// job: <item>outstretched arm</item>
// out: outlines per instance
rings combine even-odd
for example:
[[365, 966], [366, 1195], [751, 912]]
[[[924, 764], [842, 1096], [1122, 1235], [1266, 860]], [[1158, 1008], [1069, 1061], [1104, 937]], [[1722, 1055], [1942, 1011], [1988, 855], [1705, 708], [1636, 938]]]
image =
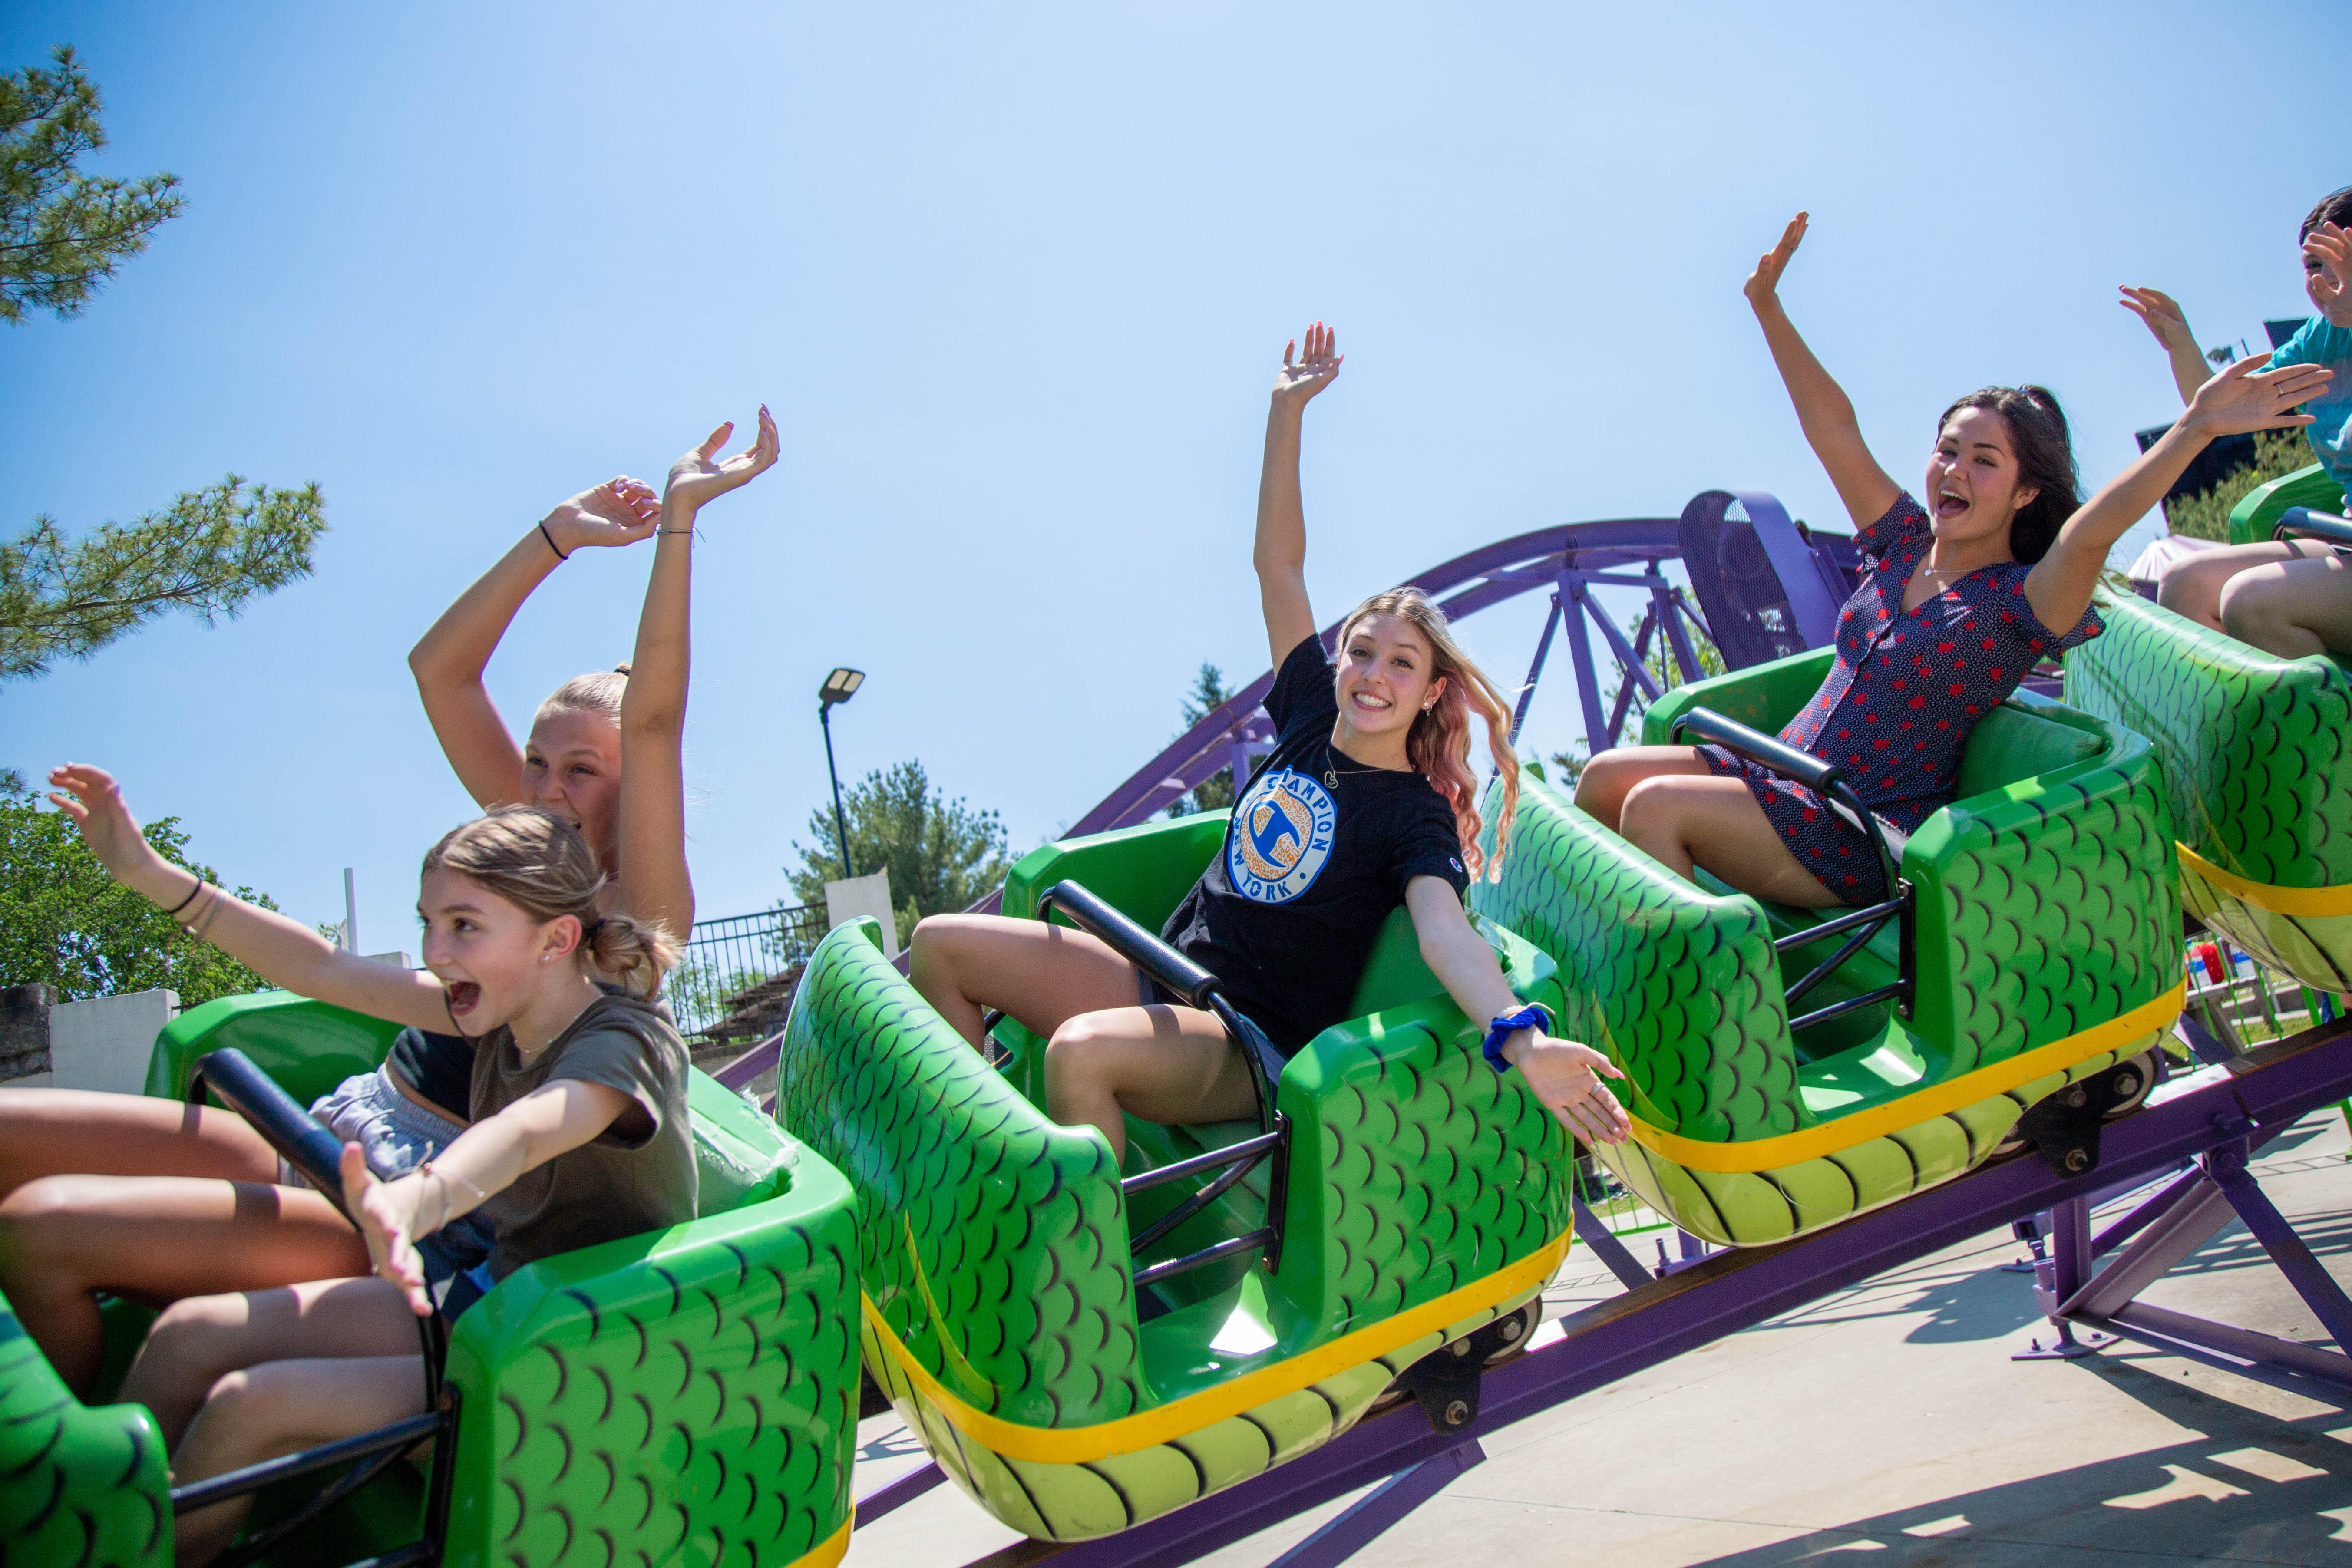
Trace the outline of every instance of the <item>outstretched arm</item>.
[[215, 886], [197, 887], [194, 874], [163, 859], [145, 839], [111, 774], [95, 766], [68, 763], [49, 773], [50, 800], [71, 820], [112, 878], [174, 915], [184, 926], [287, 991], [394, 1022], [445, 1033], [456, 1028], [441, 983], [425, 973], [400, 969], [339, 950], [299, 922], [239, 900]]
[[2042, 626], [2063, 634], [2083, 617], [2113, 544], [2172, 488], [2193, 459], [2216, 437], [2258, 430], [2292, 428], [2312, 423], [2313, 416], [2288, 411], [2326, 389], [2333, 373], [2317, 365], [2295, 364], [2274, 371], [2259, 370], [2270, 358], [2265, 354], [2228, 366], [2199, 387], [2185, 415], [2149, 448], [2070, 517], [2042, 560], [2032, 568], [2025, 584], [2027, 600]]
[[1286, 345], [1284, 363], [1275, 384], [1269, 413], [1256, 519], [1254, 556], [1273, 665], [1278, 670], [1291, 651], [1317, 630], [1304, 580], [1306, 538], [1299, 468], [1303, 412], [1307, 403], [1337, 377], [1342, 362], [1330, 331], [1318, 321], [1306, 333], [1307, 352], [1293, 363], [1295, 343]]
[[2141, 320], [2167, 353], [2182, 404], [2188, 405], [2209, 376], [2209, 366], [2187, 322], [2181, 307], [2169, 297], [2158, 289], [2123, 286], [2120, 303]]
[[622, 768], [617, 826], [618, 869], [623, 903], [634, 917], [664, 924], [682, 942], [691, 929], [695, 902], [684, 848], [682, 737], [690, 669], [690, 585], [693, 531], [700, 507], [763, 472], [777, 460], [780, 443], [775, 423], [763, 405], [759, 413], [759, 436], [747, 450], [722, 460], [715, 456], [734, 427], [725, 423], [671, 468], [661, 503], [656, 547], [620, 715]]
[[429, 721], [467, 794], [485, 810], [518, 800], [523, 761], [520, 749], [491, 703], [481, 680], [488, 662], [520, 606], [562, 559], [580, 548], [628, 545], [653, 533], [658, 505], [649, 486], [624, 476], [568, 499], [529, 531], [442, 616], [412, 650], [409, 660]]
[[[1491, 949], [1470, 925], [1455, 890], [1438, 876], [1420, 876], [1408, 882], [1405, 898], [1424, 961], [1465, 1014], [1479, 1025], [1521, 1009]], [[1530, 1089], [1572, 1135], [1588, 1142], [1622, 1141], [1630, 1132], [1630, 1120], [1597, 1075], [1623, 1076], [1602, 1054], [1579, 1043], [1552, 1038], [1538, 1028], [1517, 1030], [1503, 1046], [1503, 1054], [1526, 1078]]]
[[421, 1318], [434, 1310], [415, 1242], [469, 1212], [534, 1168], [599, 1136], [635, 1104], [619, 1089], [573, 1079], [551, 1081], [496, 1114], [473, 1124], [427, 1163], [387, 1184], [372, 1173], [358, 1143], [345, 1144], [341, 1166], [347, 1210], [360, 1223], [376, 1274], [402, 1287], [411, 1307]]
[[1795, 408], [1804, 434], [1857, 527], [1866, 527], [1885, 514], [1901, 491], [1867, 449], [1850, 400], [1816, 358], [1790, 321], [1777, 294], [1779, 280], [1807, 231], [1808, 215], [1801, 212], [1790, 221], [1774, 249], [1761, 258], [1744, 287]]

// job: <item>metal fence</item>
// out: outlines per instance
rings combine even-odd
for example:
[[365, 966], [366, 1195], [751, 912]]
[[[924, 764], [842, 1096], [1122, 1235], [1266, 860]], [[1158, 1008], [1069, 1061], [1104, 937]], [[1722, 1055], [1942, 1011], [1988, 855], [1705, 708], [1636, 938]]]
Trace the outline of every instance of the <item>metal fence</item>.
[[663, 987], [681, 1033], [689, 1036], [723, 1019], [730, 1013], [728, 1000], [804, 962], [825, 933], [824, 910], [819, 906], [780, 907], [758, 913], [695, 921], [679, 964]]

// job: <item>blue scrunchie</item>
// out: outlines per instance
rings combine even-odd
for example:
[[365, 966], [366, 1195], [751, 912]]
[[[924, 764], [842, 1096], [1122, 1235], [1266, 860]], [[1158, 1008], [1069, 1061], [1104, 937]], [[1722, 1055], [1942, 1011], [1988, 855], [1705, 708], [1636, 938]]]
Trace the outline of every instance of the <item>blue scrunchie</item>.
[[1483, 1053], [1489, 1065], [1499, 1073], [1510, 1071], [1511, 1065], [1503, 1053], [1503, 1046], [1512, 1034], [1522, 1028], [1539, 1027], [1549, 1030], [1552, 1022], [1549, 1010], [1539, 1005], [1529, 1005], [1515, 1012], [1498, 1016], [1490, 1022], [1483, 1042]]

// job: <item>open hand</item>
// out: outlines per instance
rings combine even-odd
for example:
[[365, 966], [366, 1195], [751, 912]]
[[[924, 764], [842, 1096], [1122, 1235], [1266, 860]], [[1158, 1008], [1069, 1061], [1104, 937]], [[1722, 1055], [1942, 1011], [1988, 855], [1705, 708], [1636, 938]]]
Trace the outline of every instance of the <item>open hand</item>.
[[414, 1246], [416, 1202], [423, 1184], [413, 1174], [389, 1184], [379, 1181], [368, 1167], [359, 1143], [345, 1142], [340, 1165], [346, 1210], [360, 1226], [369, 1252], [373, 1274], [399, 1287], [412, 1310], [419, 1317], [429, 1316], [434, 1309], [426, 1287], [422, 1261]]
[[133, 875], [158, 858], [144, 839], [140, 825], [131, 814], [116, 780], [106, 771], [90, 765], [68, 763], [52, 770], [47, 780], [63, 793], [49, 792], [47, 798], [76, 825], [90, 849], [115, 879], [131, 886]]
[[658, 524], [659, 502], [651, 487], [639, 479], [623, 476], [574, 495], [552, 509], [541, 524], [567, 553], [583, 547], [612, 547], [630, 544], [651, 535]]
[[1600, 1074], [1621, 1079], [1624, 1076], [1603, 1054], [1580, 1043], [1552, 1038], [1538, 1029], [1528, 1029], [1505, 1044], [1505, 1054], [1521, 1072], [1530, 1089], [1571, 1134], [1588, 1143], [1622, 1142], [1631, 1133], [1630, 1119], [1609, 1089], [1600, 1082]]
[[1286, 344], [1283, 365], [1278, 374], [1272, 393], [1276, 402], [1300, 406], [1329, 384], [1339, 372], [1344, 358], [1336, 354], [1336, 336], [1318, 321], [1306, 332], [1306, 351], [1294, 361], [1297, 340]]
[[1802, 240], [1809, 225], [1809, 213], [1800, 211], [1787, 225], [1780, 240], [1771, 250], [1760, 258], [1755, 270], [1744, 283], [1743, 291], [1753, 306], [1759, 309], [1775, 299], [1781, 276]]
[[2314, 364], [2294, 364], [2269, 371], [2261, 370], [2273, 357], [2267, 353], [2228, 366], [2200, 386], [2185, 417], [2211, 436], [2295, 427], [2314, 423], [2314, 416], [2291, 412], [2299, 404], [2324, 392], [2332, 379], [2332, 371]]
[[717, 428], [703, 444], [677, 461], [670, 468], [664, 497], [665, 505], [676, 502], [689, 512], [719, 496], [742, 485], [774, 464], [779, 455], [780, 440], [776, 426], [764, 405], [759, 410], [759, 434], [753, 444], [742, 452], [722, 460], [715, 456], [733, 429], [731, 421]]
[[2168, 352], [2183, 347], [2199, 353], [2181, 307], [2168, 296], [2154, 289], [2121, 286], [2121, 304], [2138, 317]]
[[2306, 269], [2306, 291], [2326, 320], [2339, 327], [2352, 327], [2352, 233], [2331, 222], [2324, 222], [2305, 238], [2304, 255]]

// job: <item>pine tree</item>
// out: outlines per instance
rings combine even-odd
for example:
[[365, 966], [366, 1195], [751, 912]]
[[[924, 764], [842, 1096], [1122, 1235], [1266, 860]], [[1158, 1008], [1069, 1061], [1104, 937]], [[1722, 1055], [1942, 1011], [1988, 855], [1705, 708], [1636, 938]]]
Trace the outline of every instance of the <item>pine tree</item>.
[[[1204, 659], [1196, 673], [1193, 685], [1184, 701], [1180, 736], [1232, 700], [1236, 692], [1224, 682], [1221, 668]], [[1234, 800], [1234, 781], [1229, 769], [1217, 773], [1175, 800], [1167, 810], [1171, 817], [1229, 808]]]
[[[951, 801], [932, 786], [919, 759], [869, 773], [846, 792], [844, 805], [852, 858], [860, 876], [887, 868], [901, 945], [909, 939], [915, 921], [926, 915], [962, 910], [1002, 882], [1010, 868], [1005, 829], [995, 811], [973, 810], [961, 797]], [[822, 906], [825, 883], [844, 877], [830, 802], [813, 809], [808, 824], [814, 845], [793, 844], [802, 865], [786, 872], [797, 896], [806, 904]]]
[[[180, 608], [208, 621], [311, 573], [313, 543], [325, 526], [318, 486], [276, 490], [231, 477], [124, 526], [108, 522], [85, 537], [69, 540], [51, 517], [38, 516], [28, 531], [0, 542], [0, 682], [45, 674], [57, 658], [83, 658], [154, 616]], [[0, 322], [20, 325], [28, 310], [47, 310], [62, 320], [77, 315], [120, 263], [143, 251], [152, 230], [182, 210], [176, 175], [160, 174], [131, 181], [83, 174], [78, 163], [105, 145], [97, 89], [68, 47], [60, 47], [52, 70], [35, 67], [0, 75]]]
[[27, 310], [48, 310], [61, 320], [78, 314], [121, 262], [143, 251], [152, 230], [182, 210], [177, 176], [163, 173], [131, 181], [82, 174], [77, 167], [81, 159], [105, 146], [99, 93], [68, 45], [54, 51], [55, 69], [32, 67], [0, 76], [0, 322], [19, 323]]

